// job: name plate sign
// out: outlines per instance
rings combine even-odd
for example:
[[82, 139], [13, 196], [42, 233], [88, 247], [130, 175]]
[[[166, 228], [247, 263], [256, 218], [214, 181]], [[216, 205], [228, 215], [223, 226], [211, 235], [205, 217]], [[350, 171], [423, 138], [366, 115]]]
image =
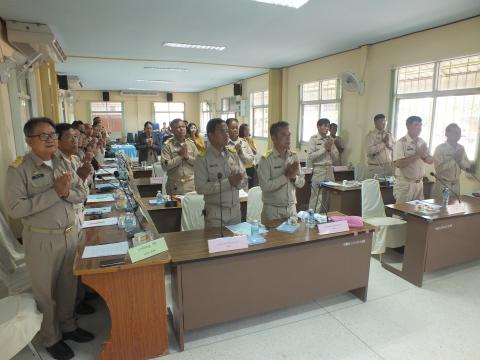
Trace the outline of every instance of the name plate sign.
[[158, 239], [154, 240], [141, 245], [139, 245], [129, 249], [128, 252], [132, 263], [140, 261], [158, 254], [168, 251], [168, 248], [163, 237]]
[[455, 203], [457, 204], [447, 205], [446, 211], [447, 209], [448, 214], [453, 215], [453, 214], [464, 213], [465, 211], [465, 207], [463, 203]]
[[214, 253], [228, 251], [243, 249], [248, 248], [248, 237], [245, 235], [238, 236], [227, 237], [212, 239], [208, 240], [208, 245], [209, 253]]
[[163, 177], [150, 177], [150, 184], [162, 184], [163, 182]]
[[319, 233], [320, 235], [324, 235], [342, 232], [349, 231], [349, 226], [347, 221], [345, 220], [341, 220], [343, 221], [329, 222], [316, 225], [318, 226]]

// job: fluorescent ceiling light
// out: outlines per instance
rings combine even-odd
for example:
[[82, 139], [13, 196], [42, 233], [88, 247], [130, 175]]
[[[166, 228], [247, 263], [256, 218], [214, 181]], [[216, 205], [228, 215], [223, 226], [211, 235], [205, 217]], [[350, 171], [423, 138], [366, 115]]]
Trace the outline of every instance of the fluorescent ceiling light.
[[140, 79], [135, 80], [138, 82], [144, 82], [161, 83], [169, 83], [172, 81], [166, 80], [152, 80]]
[[189, 70], [186, 68], [167, 68], [159, 67], [149, 66], [145, 66], [144, 69], [151, 70], [168, 71], [173, 71], [184, 72]]
[[290, 7], [298, 9], [299, 8], [309, 1], [310, 0], [253, 0], [253, 1], [265, 3], [275, 5]]
[[167, 42], [163, 43], [163, 46], [171, 47], [184, 48], [192, 49], [211, 50], [222, 51], [226, 48], [225, 46], [221, 46], [205, 45], [196, 44], [176, 43]]

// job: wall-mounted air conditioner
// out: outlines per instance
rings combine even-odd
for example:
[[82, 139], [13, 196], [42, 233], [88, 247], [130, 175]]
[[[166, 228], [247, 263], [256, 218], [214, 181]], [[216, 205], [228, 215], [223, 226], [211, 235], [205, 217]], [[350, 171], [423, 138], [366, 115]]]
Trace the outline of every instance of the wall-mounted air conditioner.
[[63, 62], [66, 60], [66, 56], [61, 47], [48, 25], [43, 24], [22, 22], [11, 20], [7, 20], [6, 23], [8, 42], [15, 48], [25, 56], [26, 56], [33, 65], [33, 60], [37, 61], [43, 59], [43, 58], [50, 59], [56, 62]]
[[[120, 94], [123, 96], [159, 96], [160, 93], [155, 91], [141, 90], [129, 90], [125, 91], [121, 91]], [[164, 92], [165, 100], [166, 102], [166, 96]]]

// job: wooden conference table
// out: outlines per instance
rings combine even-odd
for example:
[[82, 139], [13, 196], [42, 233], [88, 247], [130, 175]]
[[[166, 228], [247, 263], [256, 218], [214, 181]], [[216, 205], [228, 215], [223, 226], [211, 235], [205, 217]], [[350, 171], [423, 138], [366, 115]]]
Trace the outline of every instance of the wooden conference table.
[[[389, 263], [381, 262], [384, 268], [420, 287], [422, 286], [424, 272], [432, 272], [446, 267], [460, 264], [480, 258], [480, 238], [478, 234], [480, 219], [480, 199], [467, 196], [461, 196], [463, 212], [458, 212], [458, 201], [446, 208], [442, 208], [440, 212], [430, 215], [422, 215], [417, 212], [415, 206], [409, 204], [387, 205], [386, 209], [391, 213], [402, 216], [407, 222], [407, 236], [404, 253], [401, 270]], [[436, 203], [434, 199], [426, 202]]]
[[[80, 242], [77, 249], [74, 265], [74, 274], [81, 277], [83, 282], [96, 291], [104, 300], [108, 307], [111, 319], [111, 326], [110, 337], [103, 345], [102, 351], [96, 359], [107, 360], [143, 360], [159, 356], [168, 353], [168, 331], [166, 311], [165, 282], [165, 274], [164, 267], [170, 260], [168, 253], [155, 256], [134, 264], [130, 263], [128, 255], [125, 256], [126, 264], [107, 267], [100, 267], [100, 261], [111, 258], [117, 258], [117, 256], [86, 259], [81, 259], [85, 246], [124, 241], [127, 240], [126, 231], [115, 226], [95, 227], [82, 230]], [[87, 204], [88, 207], [112, 206], [112, 212], [104, 215], [104, 217], [118, 216], [125, 212], [116, 210], [113, 202]], [[143, 223], [143, 227], [156, 233], [151, 219], [146, 214]]]
[[[338, 186], [328, 185], [324, 185], [325, 191], [325, 195], [324, 199], [328, 199], [329, 211], [338, 211], [350, 215], [362, 216], [361, 186], [349, 187], [342, 186], [339, 182]], [[382, 182], [380, 189], [384, 204], [390, 204], [395, 203], [395, 199], [393, 195], [393, 186], [383, 184]], [[424, 184], [424, 197], [428, 199], [430, 196], [431, 189], [433, 182], [427, 180]]]
[[[172, 232], [181, 232], [182, 205], [180, 201], [177, 202], [178, 205], [174, 207], [167, 207], [164, 205], [150, 205], [148, 202], [156, 197], [142, 197], [140, 200], [142, 206], [149, 214], [157, 230], [160, 234]], [[240, 198], [241, 216], [241, 221], [246, 221], [247, 202], [248, 198], [246, 197]]]
[[141, 198], [142, 197], [155, 197], [158, 191], [163, 191], [162, 188], [162, 184], [152, 184], [151, 182], [151, 178], [149, 177], [139, 177], [141, 178], [137, 178], [133, 179], [133, 183], [136, 187]]
[[[280, 233], [272, 227], [265, 236], [267, 243], [251, 246], [247, 249], [209, 254], [206, 240], [218, 237], [218, 229], [200, 230], [163, 234], [168, 245], [171, 258], [173, 306], [171, 310], [174, 328], [181, 351], [184, 347], [184, 332], [223, 322], [242, 318], [306, 302], [320, 297], [349, 291], [366, 302], [369, 276], [371, 241], [373, 227], [367, 225], [361, 229], [321, 236], [316, 229], [309, 229], [303, 223], [294, 234]], [[230, 232], [226, 229], [225, 236], [229, 236]]]

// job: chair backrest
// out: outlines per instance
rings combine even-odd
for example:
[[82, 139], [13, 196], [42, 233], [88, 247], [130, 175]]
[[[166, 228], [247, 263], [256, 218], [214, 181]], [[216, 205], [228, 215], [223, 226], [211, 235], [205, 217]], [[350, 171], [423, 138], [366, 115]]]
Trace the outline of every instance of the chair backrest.
[[198, 194], [194, 191], [186, 194], [182, 202], [182, 210], [181, 227], [181, 231], [195, 230], [204, 228], [204, 222], [203, 211], [205, 205], [203, 195]]
[[127, 139], [126, 137], [127, 143], [133, 143], [135, 142], [134, 135], [132, 132], [127, 132]]
[[374, 179], [367, 179], [362, 182], [361, 194], [362, 202], [362, 218], [367, 219], [377, 217], [386, 217], [383, 199], [380, 190], [379, 182]]
[[354, 168], [355, 180], [360, 181], [362, 181], [368, 178], [369, 178], [368, 169], [367, 165], [363, 162], [359, 162], [354, 165]]
[[246, 217], [247, 221], [251, 221], [256, 220], [261, 222], [261, 215], [263, 207], [262, 195], [262, 191], [259, 186], [255, 186], [248, 190], [247, 212]]
[[0, 262], [3, 266], [4, 269], [8, 272], [14, 272], [16, 268], [24, 263], [24, 252], [23, 247], [18, 241], [15, 237], [8, 223], [2, 213], [0, 211]]
[[153, 176], [155, 177], [159, 177], [164, 176], [164, 171], [162, 167], [160, 162], [157, 162], [153, 164]]

